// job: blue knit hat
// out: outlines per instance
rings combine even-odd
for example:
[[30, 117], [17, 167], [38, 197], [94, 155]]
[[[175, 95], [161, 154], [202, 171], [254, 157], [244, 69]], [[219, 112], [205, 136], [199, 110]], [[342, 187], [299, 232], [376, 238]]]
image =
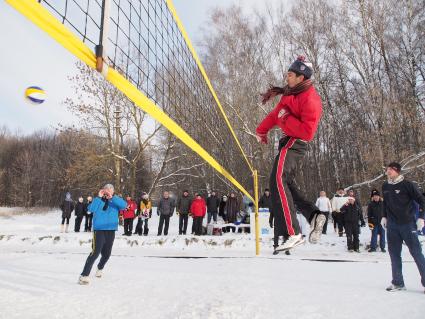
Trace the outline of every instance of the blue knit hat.
[[288, 70], [293, 72], [297, 74], [298, 75], [303, 75], [305, 79], [310, 79], [313, 73], [312, 64], [305, 61], [305, 57], [303, 56], [298, 56], [296, 60], [292, 63]]

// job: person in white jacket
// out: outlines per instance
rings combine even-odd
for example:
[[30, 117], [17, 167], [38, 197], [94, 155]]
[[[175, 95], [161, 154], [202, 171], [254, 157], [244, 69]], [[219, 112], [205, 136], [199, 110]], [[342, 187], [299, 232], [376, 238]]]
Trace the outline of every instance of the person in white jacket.
[[343, 236], [344, 229], [343, 224], [343, 217], [340, 211], [341, 207], [347, 203], [348, 199], [348, 198], [344, 189], [343, 188], [339, 188], [334, 196], [331, 201], [332, 211], [332, 215], [334, 223], [334, 228], [336, 233], [338, 226], [338, 230], [339, 238]]
[[321, 191], [320, 193], [320, 197], [317, 198], [315, 205], [318, 207], [322, 214], [326, 215], [326, 221], [323, 227], [322, 234], [326, 234], [327, 232], [327, 226], [329, 218], [330, 213], [332, 212], [332, 208], [331, 203], [329, 199], [326, 195], [326, 191]]

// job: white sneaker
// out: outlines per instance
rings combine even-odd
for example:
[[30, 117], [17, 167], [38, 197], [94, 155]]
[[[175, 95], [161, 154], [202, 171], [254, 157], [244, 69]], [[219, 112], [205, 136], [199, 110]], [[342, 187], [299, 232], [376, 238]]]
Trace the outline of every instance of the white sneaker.
[[285, 242], [276, 249], [278, 251], [283, 251], [291, 249], [296, 247], [304, 243], [306, 241], [302, 238], [302, 234], [297, 234], [299, 235], [294, 235], [289, 237]]
[[79, 283], [81, 285], [85, 285], [89, 284], [89, 278], [88, 276], [84, 276], [80, 275], [79, 280], [78, 284]]
[[398, 291], [402, 291], [406, 290], [406, 289], [404, 285], [402, 286], [391, 284], [390, 286], [386, 288], [387, 291], [392, 292]]
[[309, 242], [313, 244], [315, 244], [319, 241], [322, 234], [323, 228], [326, 221], [326, 216], [324, 215], [319, 213], [314, 216], [311, 222], [310, 229]]
[[97, 278], [101, 278], [103, 274], [102, 270], [98, 269], [97, 270], [95, 274], [95, 275]]

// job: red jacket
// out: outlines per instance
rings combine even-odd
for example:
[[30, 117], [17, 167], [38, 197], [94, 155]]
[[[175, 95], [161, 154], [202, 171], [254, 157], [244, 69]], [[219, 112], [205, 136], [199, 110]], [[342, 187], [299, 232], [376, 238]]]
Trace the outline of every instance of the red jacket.
[[135, 218], [135, 212], [137, 209], [137, 205], [134, 201], [130, 200], [128, 200], [127, 203], [127, 208], [123, 210], [120, 211], [120, 214], [122, 214], [124, 219]]
[[204, 217], [206, 214], [207, 207], [206, 206], [205, 200], [201, 198], [199, 199], [196, 198], [192, 203], [190, 209], [191, 214], [192, 212], [193, 217]]
[[312, 85], [309, 89], [297, 95], [283, 96], [280, 101], [276, 106], [266, 117], [257, 128], [256, 131], [259, 136], [265, 136], [271, 128], [277, 125], [283, 131], [285, 135], [307, 141], [311, 141], [313, 139], [319, 123], [322, 111], [322, 105], [320, 97]]

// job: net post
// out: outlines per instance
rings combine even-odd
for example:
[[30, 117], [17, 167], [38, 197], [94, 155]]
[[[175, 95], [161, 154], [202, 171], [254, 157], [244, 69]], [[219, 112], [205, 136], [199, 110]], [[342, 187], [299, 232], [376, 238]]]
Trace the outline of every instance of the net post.
[[100, 27], [99, 44], [95, 46], [96, 62], [96, 70], [106, 76], [108, 67], [107, 69], [106, 60], [107, 62], [106, 45], [109, 28], [110, 4], [110, 0], [102, 0], [102, 4], [101, 21]]
[[255, 212], [255, 236], [256, 252], [256, 256], [260, 256], [260, 238], [259, 211], [259, 200], [258, 195], [259, 197], [258, 190], [258, 174], [257, 170], [254, 170], [253, 174], [254, 184], [254, 196], [255, 204], [254, 202]]

